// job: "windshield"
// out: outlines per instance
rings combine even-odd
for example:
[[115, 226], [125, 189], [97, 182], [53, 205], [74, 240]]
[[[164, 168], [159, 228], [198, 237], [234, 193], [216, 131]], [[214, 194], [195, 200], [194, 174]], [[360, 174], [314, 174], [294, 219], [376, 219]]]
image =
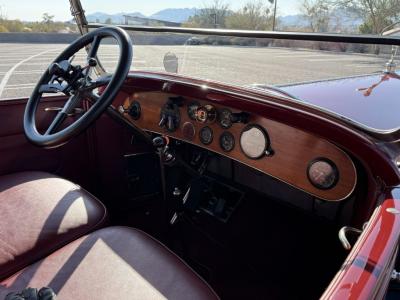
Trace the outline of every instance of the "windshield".
[[[132, 4], [125, 1], [114, 1], [112, 6], [107, 1], [97, 2], [82, 0], [88, 23], [117, 24], [129, 30], [134, 44], [134, 58], [131, 70], [177, 73], [181, 75], [254, 88], [270, 92], [272, 86], [290, 94], [293, 98], [321, 108], [370, 130], [389, 131], [400, 127], [396, 113], [400, 107], [393, 98], [400, 86], [399, 76], [396, 72], [398, 57], [397, 48], [390, 45], [379, 45], [371, 43], [353, 43], [228, 36], [200, 35], [192, 33], [152, 32], [139, 31], [141, 26], [191, 28], [210, 28], [234, 30], [251, 30], [284, 32], [331, 33], [343, 35], [399, 36], [400, 1], [383, 0], [357, 1], [334, 0], [330, 1], [312, 0], [256, 0], [234, 1], [215, 0], [199, 1], [161, 1], [153, 0]], [[113, 45], [105, 45], [99, 56], [107, 73], [113, 71], [117, 54]], [[375, 6], [371, 11], [369, 4]]]
[[[225, 82], [240, 85], [261, 84], [272, 85], [283, 85], [292, 83], [366, 74], [382, 71], [391, 56], [391, 47], [363, 44], [356, 44], [233, 37], [164, 33], [131, 32], [135, 47], [135, 58], [132, 66], [132, 70], [144, 70], [165, 71], [164, 56], [168, 54], [175, 55], [177, 64], [176, 72], [184, 75]], [[254, 30], [290, 31], [349, 34], [380, 34], [400, 17], [400, 1], [387, 1], [385, 7], [377, 8], [378, 12], [369, 10], [366, 3], [383, 1], [351, 1], [335, 0], [331, 1], [309, 0], [259, 0], [231, 1], [217, 0], [161, 1], [153, 0], [136, 2], [120, 1], [106, 2], [83, 0], [82, 3], [88, 23], [96, 23], [141, 26], [207, 28]], [[103, 61], [106, 69], [111, 70], [114, 65], [111, 59], [112, 47], [108, 47]]]

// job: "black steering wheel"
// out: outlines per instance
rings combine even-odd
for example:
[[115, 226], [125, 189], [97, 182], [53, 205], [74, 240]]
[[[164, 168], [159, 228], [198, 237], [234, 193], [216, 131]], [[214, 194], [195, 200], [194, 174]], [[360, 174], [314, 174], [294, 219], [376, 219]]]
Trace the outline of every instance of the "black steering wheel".
[[[62, 145], [83, 131], [103, 113], [112, 102], [127, 77], [132, 61], [132, 43], [130, 37], [124, 30], [117, 27], [102, 27], [86, 34], [75, 41], [60, 54], [41, 77], [26, 105], [24, 117], [24, 131], [29, 141], [39, 146], [49, 148]], [[90, 70], [97, 65], [97, 53], [101, 40], [110, 37], [117, 41], [119, 48], [119, 59], [114, 74], [105, 76], [92, 80], [90, 76]], [[39, 133], [36, 126], [36, 112], [43, 93], [62, 93], [70, 97], [63, 108], [59, 110], [56, 116], [44, 134]], [[67, 117], [71, 114], [80, 106], [83, 99], [88, 99], [92, 101], [93, 105], [75, 121], [61, 130], [57, 131]], [[84, 47], [88, 48], [87, 66], [73, 65], [72, 61], [75, 54]], [[106, 86], [99, 95], [93, 91], [102, 86]]]

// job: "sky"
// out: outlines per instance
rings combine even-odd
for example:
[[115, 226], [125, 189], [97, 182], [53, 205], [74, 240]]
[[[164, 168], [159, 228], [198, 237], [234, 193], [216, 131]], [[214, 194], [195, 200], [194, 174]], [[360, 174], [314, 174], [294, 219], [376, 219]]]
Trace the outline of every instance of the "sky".
[[[122, 12], [130, 13], [133, 12], [140, 12], [147, 16], [166, 8], [190, 8], [194, 7], [199, 8], [204, 7], [213, 0], [122, 0], [81, 0], [83, 7], [87, 14], [95, 12], [104, 12], [112, 14]], [[10, 19], [18, 19], [28, 21], [36, 21], [41, 20], [42, 15], [46, 12], [55, 16], [55, 20], [64, 21], [71, 19], [68, 0], [0, 0], [0, 13]], [[301, 0], [278, 0], [278, 15], [285, 15], [296, 14]], [[230, 4], [231, 9], [237, 9], [250, 0], [225, 0], [225, 2]]]

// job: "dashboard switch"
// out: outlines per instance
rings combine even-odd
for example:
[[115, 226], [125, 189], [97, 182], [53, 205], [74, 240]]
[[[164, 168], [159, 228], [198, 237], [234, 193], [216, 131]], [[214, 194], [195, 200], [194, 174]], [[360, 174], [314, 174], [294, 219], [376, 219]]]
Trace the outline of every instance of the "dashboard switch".
[[129, 108], [128, 113], [134, 120], [138, 120], [140, 118], [141, 114], [141, 107], [139, 102], [136, 101], [132, 103]]
[[168, 116], [167, 126], [167, 130], [171, 132], [175, 131], [176, 127], [175, 128], [175, 123], [173, 117], [174, 116]]
[[167, 121], [167, 117], [166, 115], [162, 115], [160, 121], [158, 125], [160, 126], [158, 127], [164, 127]]
[[159, 127], [165, 128], [167, 131], [172, 132], [176, 131], [179, 127], [180, 123], [180, 114], [179, 105], [178, 101], [174, 98], [168, 100], [166, 104], [161, 108], [160, 116]]

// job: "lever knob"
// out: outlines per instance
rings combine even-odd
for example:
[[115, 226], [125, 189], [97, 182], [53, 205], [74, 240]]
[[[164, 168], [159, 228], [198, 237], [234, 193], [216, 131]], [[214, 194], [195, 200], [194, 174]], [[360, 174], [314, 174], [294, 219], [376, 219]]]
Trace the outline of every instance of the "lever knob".
[[96, 67], [97, 65], [97, 60], [94, 58], [89, 58], [88, 61], [88, 66], [92, 67]]
[[48, 70], [50, 74], [50, 75], [54, 75], [61, 76], [64, 74], [64, 70], [62, 68], [59, 63], [54, 63], [50, 65]]
[[168, 142], [167, 138], [163, 137], [164, 136], [160, 136], [156, 137], [152, 140], [153, 146], [157, 148], [161, 148], [165, 147], [168, 143]]

